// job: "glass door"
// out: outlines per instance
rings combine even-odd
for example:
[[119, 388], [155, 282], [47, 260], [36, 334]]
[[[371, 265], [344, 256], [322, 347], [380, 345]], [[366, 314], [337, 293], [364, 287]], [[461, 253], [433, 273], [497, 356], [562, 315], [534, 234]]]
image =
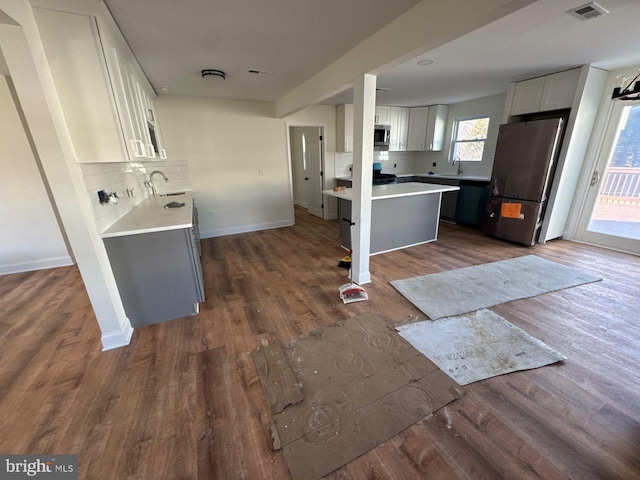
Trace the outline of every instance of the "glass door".
[[640, 255], [640, 101], [617, 101], [614, 105], [587, 197], [584, 210], [578, 226], [577, 238], [585, 242], [634, 253]]

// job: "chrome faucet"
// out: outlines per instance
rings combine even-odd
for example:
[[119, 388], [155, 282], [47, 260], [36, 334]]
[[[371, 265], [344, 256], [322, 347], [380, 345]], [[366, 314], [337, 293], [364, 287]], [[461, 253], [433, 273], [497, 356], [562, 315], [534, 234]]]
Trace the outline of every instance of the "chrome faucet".
[[149, 177], [149, 181], [144, 183], [151, 187], [153, 196], [157, 196], [157, 191], [155, 186], [153, 183], [153, 178], [154, 174], [159, 174], [163, 177], [165, 182], [169, 182], [169, 178], [162, 172], [158, 170], [156, 170], [151, 173]]
[[452, 164], [454, 167], [457, 160], [458, 163], [457, 174], [458, 175], [460, 175], [462, 173], [461, 160], [459, 156], [457, 156], [453, 159]]

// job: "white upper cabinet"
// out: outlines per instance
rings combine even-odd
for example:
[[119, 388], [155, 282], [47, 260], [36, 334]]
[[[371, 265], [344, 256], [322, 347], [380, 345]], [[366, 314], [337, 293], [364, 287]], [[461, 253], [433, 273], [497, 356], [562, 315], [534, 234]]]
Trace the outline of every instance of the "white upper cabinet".
[[98, 30], [109, 73], [109, 77], [115, 99], [122, 128], [130, 159], [142, 159], [146, 160], [159, 159], [166, 159], [166, 152], [162, 146], [153, 103], [155, 94], [122, 38], [113, 33], [106, 23], [98, 21]]
[[159, 140], [160, 136], [154, 120], [150, 124], [147, 120], [149, 107], [153, 112], [152, 101], [155, 94], [117, 28], [98, 16], [58, 11], [34, 7], [34, 12], [76, 155], [79, 162], [85, 163], [145, 160], [166, 157]]
[[[419, 107], [413, 108], [389, 106], [376, 106], [375, 124], [391, 125], [389, 151], [402, 151], [413, 150], [417, 151], [430, 150], [442, 150], [443, 140], [447, 117], [447, 105], [438, 105], [431, 107]], [[354, 117], [353, 104], [344, 104], [336, 106], [336, 152], [353, 152], [353, 121]]]
[[337, 106], [336, 111], [336, 152], [353, 152], [353, 104], [343, 104]]
[[421, 151], [425, 150], [426, 130], [427, 128], [429, 107], [415, 107], [409, 109], [409, 120], [408, 131], [407, 150], [412, 151]]
[[511, 115], [515, 115], [540, 111], [539, 110], [540, 102], [544, 85], [544, 77], [540, 77], [515, 83], [514, 93], [511, 110]]
[[37, 8], [33, 8], [34, 12], [56, 88], [60, 101], [78, 162], [121, 162], [129, 160], [115, 103], [102, 53], [94, 17], [72, 14]]
[[390, 111], [391, 107], [387, 106], [376, 106], [375, 113], [375, 117], [374, 124], [384, 124], [382, 125], [390, 124]]
[[429, 107], [427, 128], [425, 142], [425, 150], [430, 151], [440, 151], [443, 149], [444, 141], [444, 137], [448, 115], [448, 105], [435, 105]]
[[580, 69], [574, 69], [546, 76], [534, 78], [526, 81], [518, 82], [515, 85], [513, 98], [511, 106], [510, 115], [520, 115], [530, 113], [549, 111], [571, 107], [573, 102], [580, 74]]
[[428, 107], [414, 107], [409, 109], [409, 121], [407, 145], [407, 150], [412, 151], [439, 151], [443, 149], [445, 132], [448, 113], [448, 106], [444, 105], [435, 105]]
[[403, 151], [407, 150], [408, 127], [409, 123], [409, 108], [405, 107], [390, 107], [389, 123], [391, 128], [390, 137], [390, 142], [389, 151]]
[[580, 68], [549, 75], [545, 77], [545, 83], [540, 104], [540, 111], [548, 111], [566, 108], [571, 108], [578, 84], [581, 69]]

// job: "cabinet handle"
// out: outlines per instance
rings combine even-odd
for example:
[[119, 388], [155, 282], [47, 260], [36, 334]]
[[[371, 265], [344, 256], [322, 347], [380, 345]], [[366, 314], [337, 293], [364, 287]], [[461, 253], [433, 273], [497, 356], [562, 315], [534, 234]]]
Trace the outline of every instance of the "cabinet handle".
[[131, 140], [135, 157], [144, 157], [145, 155], [145, 148], [144, 143], [140, 140], [133, 139], [135, 140]]
[[167, 154], [165, 149], [163, 148], [161, 149], [160, 150], [160, 158], [164, 160], [168, 159], [167, 158]]

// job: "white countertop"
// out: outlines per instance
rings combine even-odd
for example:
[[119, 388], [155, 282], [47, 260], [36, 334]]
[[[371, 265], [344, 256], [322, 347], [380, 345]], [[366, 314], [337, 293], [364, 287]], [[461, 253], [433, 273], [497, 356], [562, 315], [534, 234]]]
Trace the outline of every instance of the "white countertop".
[[[185, 194], [153, 197], [148, 197], [103, 232], [100, 237], [105, 238], [186, 228], [190, 228], [192, 224], [192, 212], [193, 196], [192, 192], [185, 192]], [[173, 202], [184, 203], [185, 207], [171, 208], [163, 208], [167, 203]]]
[[[458, 186], [441, 185], [413, 182], [401, 183], [382, 185], [374, 185], [372, 188], [372, 201], [407, 196], [439, 193], [459, 190]], [[323, 193], [338, 198], [352, 201], [352, 188], [348, 188], [340, 191], [328, 190], [324, 190]]]

